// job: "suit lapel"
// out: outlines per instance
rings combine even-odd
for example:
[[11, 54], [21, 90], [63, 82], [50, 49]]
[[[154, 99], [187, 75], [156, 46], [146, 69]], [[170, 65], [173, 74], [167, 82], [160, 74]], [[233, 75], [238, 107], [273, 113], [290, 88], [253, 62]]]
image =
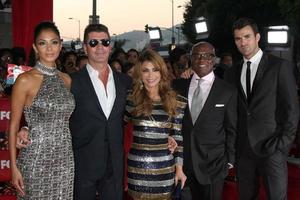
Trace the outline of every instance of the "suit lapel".
[[268, 58], [267, 54], [264, 53], [262, 58], [258, 66], [258, 67], [255, 77], [252, 88], [251, 93], [251, 98], [255, 92], [255, 91], [259, 85], [263, 77], [263, 75], [268, 65]]
[[219, 80], [216, 76], [212, 86], [207, 98], [199, 115], [194, 125], [195, 127], [201, 120], [201, 119], [204, 115], [204, 113], [209, 113], [210, 111], [209, 109], [214, 107], [215, 102], [219, 99], [219, 94], [222, 93], [222, 88], [220, 84]]
[[243, 65], [243, 61], [241, 61], [240, 64], [237, 65], [237, 73], [235, 79], [236, 77], [236, 83], [238, 87], [239, 92], [240, 90], [239, 94], [241, 95], [244, 102], [245, 103], [247, 104], [247, 98], [244, 90], [241, 83], [241, 74]]
[[183, 87], [183, 94], [187, 99], [188, 97], [189, 88], [192, 78], [188, 78], [190, 79], [186, 79], [188, 80], [186, 81], [184, 86]]
[[114, 72], [113, 70], [114, 85], [115, 84], [116, 95], [113, 107], [109, 117], [110, 118], [114, 116], [114, 114], [118, 113], [118, 110], [124, 108], [119, 107], [123, 105], [122, 101], [124, 102], [125, 97], [126, 99], [126, 91], [127, 90], [123, 89], [124, 85], [123, 86], [119, 76], [118, 72]]
[[[188, 99], [188, 97], [189, 89], [192, 78], [190, 78], [186, 80], [182, 86], [183, 89], [181, 90], [183, 91], [182, 95]], [[192, 124], [192, 121], [190, 109], [189, 105], [187, 105], [186, 108], [186, 113], [188, 121]]]

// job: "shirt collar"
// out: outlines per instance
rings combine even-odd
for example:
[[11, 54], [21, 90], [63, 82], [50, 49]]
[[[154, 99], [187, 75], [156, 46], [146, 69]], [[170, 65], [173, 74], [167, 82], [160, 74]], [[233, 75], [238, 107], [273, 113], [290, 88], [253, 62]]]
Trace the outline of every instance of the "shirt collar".
[[250, 62], [255, 64], [258, 65], [262, 57], [263, 53], [261, 49], [259, 49], [257, 53], [252, 57], [249, 59], [245, 59], [247, 58], [243, 57], [244, 61], [245, 64], [247, 61], [251, 61]]
[[[87, 70], [91, 77], [92, 75], [94, 78], [94, 76], [98, 77], [99, 72], [92, 67], [88, 62], [86, 65]], [[112, 74], [112, 70], [110, 66], [109, 65], [108, 63], [109, 74], [109, 78]]]
[[[213, 72], [214, 71], [211, 72], [205, 76], [204, 75], [201, 79], [205, 81], [206, 82], [210, 82], [211, 84], [214, 80], [215, 76]], [[197, 81], [195, 80], [200, 79], [200, 77], [194, 72], [192, 79], [192, 81]]]

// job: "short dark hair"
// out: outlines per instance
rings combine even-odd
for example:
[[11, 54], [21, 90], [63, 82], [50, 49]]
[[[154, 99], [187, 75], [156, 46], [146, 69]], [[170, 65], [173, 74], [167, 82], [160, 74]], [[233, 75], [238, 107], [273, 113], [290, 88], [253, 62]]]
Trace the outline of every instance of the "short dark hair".
[[233, 34], [236, 29], [240, 29], [244, 28], [244, 27], [249, 25], [252, 29], [255, 35], [258, 33], [259, 33], [258, 27], [256, 23], [253, 19], [245, 17], [241, 18], [240, 18], [233, 23], [232, 32], [233, 32]]
[[11, 51], [13, 58], [13, 63], [16, 64], [21, 64], [17, 62], [19, 61], [18, 60], [21, 58], [24, 62], [26, 59], [26, 52], [24, 48], [25, 47], [15, 46], [17, 47], [13, 47], [11, 50]]
[[224, 58], [228, 56], [228, 57], [232, 57], [232, 54], [229, 52], [223, 52], [220, 56], [220, 61], [224, 60]]
[[34, 34], [34, 42], [35, 44], [36, 40], [41, 33], [41, 32], [45, 30], [49, 30], [53, 31], [60, 39], [60, 33], [57, 27], [54, 22], [50, 21], [45, 21], [40, 23], [35, 27]]
[[73, 51], [68, 51], [64, 53], [62, 57], [62, 65], [66, 65], [66, 62], [69, 56], [73, 55], [76, 59], [76, 61], [78, 57], [77, 53], [76, 53]]
[[107, 34], [110, 40], [110, 36], [107, 26], [106, 26], [102, 24], [90, 24], [88, 25], [87, 25], [84, 31], [84, 43], [87, 43], [88, 41], [87, 42], [88, 38], [88, 34], [91, 32], [103, 32]]
[[126, 63], [121, 64], [122, 68], [122, 73], [126, 73], [135, 66], [134, 64], [129, 62], [124, 62]]
[[83, 60], [88, 59], [88, 56], [84, 54], [83, 55], [79, 55], [76, 60], [76, 66], [78, 66], [82, 59]]
[[139, 54], [139, 53], [136, 49], [132, 48], [128, 50], [127, 53], [128, 54], [130, 52], [135, 52], [138, 56]]
[[7, 53], [12, 54], [12, 50], [8, 48], [0, 48], [0, 57], [1, 57]]
[[116, 59], [117, 58], [119, 54], [125, 54], [123, 55], [127, 56], [126, 51], [125, 53], [124, 49], [120, 48], [116, 48], [112, 53], [111, 55], [111, 59]]
[[187, 51], [185, 49], [178, 47], [174, 48], [171, 52], [170, 50], [169, 56], [169, 60], [172, 66], [175, 62], [178, 62], [179, 61], [181, 56], [187, 54]]

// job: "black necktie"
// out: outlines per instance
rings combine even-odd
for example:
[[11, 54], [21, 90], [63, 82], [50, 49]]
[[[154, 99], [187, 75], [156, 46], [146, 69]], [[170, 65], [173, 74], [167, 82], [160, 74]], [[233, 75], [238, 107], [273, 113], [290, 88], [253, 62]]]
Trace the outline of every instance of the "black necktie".
[[247, 61], [246, 77], [246, 91], [248, 103], [250, 101], [251, 85], [251, 72], [250, 68], [251, 62], [249, 61]]

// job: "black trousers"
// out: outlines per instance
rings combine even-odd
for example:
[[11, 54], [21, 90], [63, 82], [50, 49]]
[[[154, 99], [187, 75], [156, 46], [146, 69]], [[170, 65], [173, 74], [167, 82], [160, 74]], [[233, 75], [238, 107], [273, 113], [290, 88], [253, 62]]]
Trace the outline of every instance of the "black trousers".
[[224, 181], [223, 179], [213, 182], [215, 183], [209, 184], [200, 184], [196, 179], [194, 176], [189, 176], [187, 180], [186, 185], [182, 192], [182, 200], [222, 200], [222, 195], [223, 191]]
[[237, 161], [237, 170], [238, 184], [239, 200], [254, 200], [258, 199], [260, 183], [259, 177], [261, 176], [263, 179], [263, 183], [267, 196], [269, 200], [287, 200], [287, 155], [279, 150], [270, 156], [266, 157], [259, 157], [254, 154], [248, 142], [246, 142], [244, 149]]
[[98, 179], [96, 178], [89, 178], [81, 177], [80, 179], [75, 176], [74, 195], [74, 200], [94, 200], [96, 199], [96, 195], [98, 192], [99, 199], [104, 200], [122, 200], [123, 196], [122, 177], [117, 179], [113, 176], [113, 172], [111, 162], [107, 162], [109, 163], [107, 167], [106, 166], [106, 171], [102, 177]]

